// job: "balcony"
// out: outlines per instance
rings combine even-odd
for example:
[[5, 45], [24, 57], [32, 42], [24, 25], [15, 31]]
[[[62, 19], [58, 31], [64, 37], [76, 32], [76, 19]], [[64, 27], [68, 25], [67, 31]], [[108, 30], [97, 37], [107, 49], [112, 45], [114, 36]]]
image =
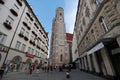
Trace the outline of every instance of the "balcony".
[[18, 34], [21, 38], [25, 36], [21, 33]]
[[10, 9], [10, 11], [13, 15], [17, 17], [18, 15], [18, 14], [14, 9]]
[[24, 36], [24, 40], [28, 41], [28, 37]]
[[4, 1], [2, 0], [0, 0], [0, 4], [4, 4]]
[[37, 38], [37, 34], [33, 31], [32, 32]]
[[34, 25], [35, 25], [38, 30], [39, 28], [35, 22]]
[[18, 0], [16, 0], [19, 5], [22, 6], [22, 2]]
[[31, 21], [33, 21], [33, 19], [29, 13], [27, 11], [26, 15], [28, 16]]
[[35, 46], [36, 45], [34, 40], [33, 42], [33, 46]]
[[23, 25], [27, 27], [28, 30], [32, 30], [31, 29], [26, 22], [23, 22]]
[[39, 49], [40, 49], [40, 46], [39, 45], [35, 46]]
[[3, 23], [5, 27], [9, 30], [13, 29], [12, 28], [12, 26], [6, 22]]
[[32, 40], [30, 40], [29, 43], [32, 44], [33, 44]]

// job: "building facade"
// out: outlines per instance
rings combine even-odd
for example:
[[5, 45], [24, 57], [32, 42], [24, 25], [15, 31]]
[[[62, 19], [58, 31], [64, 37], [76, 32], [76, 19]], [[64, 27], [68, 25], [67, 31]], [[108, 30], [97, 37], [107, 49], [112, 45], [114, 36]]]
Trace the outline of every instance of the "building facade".
[[79, 60], [80, 65], [79, 68], [83, 71], [87, 71], [93, 73], [95, 73], [102, 76], [116, 80], [119, 80], [120, 72], [120, 50], [120, 5], [120, 1], [118, 0], [79, 0], [77, 13], [76, 18], [75, 26], [74, 31], [76, 33], [77, 43], [77, 47], [73, 50], [78, 50]]
[[67, 50], [68, 52], [67, 47], [66, 43], [67, 45], [66, 38], [66, 32], [64, 20], [64, 12], [63, 8], [59, 7], [56, 9], [56, 15], [54, 19], [53, 18], [52, 29], [51, 41], [50, 48], [50, 58], [49, 56], [50, 60], [50, 64], [53, 66], [63, 66], [61, 65], [66, 64], [67, 56], [66, 58], [67, 54]]
[[28, 4], [26, 0], [0, 0], [0, 67], [4, 64], [10, 65], [14, 65], [14, 69], [18, 69], [17, 70], [24, 65], [28, 65], [32, 63], [33, 64], [36, 66], [40, 64], [42, 65], [46, 60], [48, 53], [48, 33], [46, 32], [36, 16], [32, 10], [32, 9], [29, 4]]
[[67, 57], [69, 58], [67, 59], [69, 64], [72, 64], [72, 46], [73, 34], [69, 33], [66, 33], [67, 46], [68, 48], [68, 54], [67, 52], [68, 56]]
[[74, 62], [77, 69], [78, 67], [79, 69], [79, 57], [78, 52], [77, 43], [76, 32], [74, 30], [73, 34], [72, 47], [72, 62]]

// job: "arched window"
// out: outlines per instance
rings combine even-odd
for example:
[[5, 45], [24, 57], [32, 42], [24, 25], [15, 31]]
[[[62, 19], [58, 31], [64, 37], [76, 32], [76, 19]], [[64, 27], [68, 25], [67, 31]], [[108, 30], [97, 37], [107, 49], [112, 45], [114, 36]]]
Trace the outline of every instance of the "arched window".
[[103, 16], [102, 15], [99, 19], [99, 21], [104, 29], [105, 29], [106, 33], [108, 30], [108, 28], [106, 24], [105, 20]]
[[60, 61], [64, 60], [63, 59], [63, 55], [61, 53], [60, 57]]
[[100, 3], [101, 5], [102, 0], [95, 0], [96, 5], [99, 7]]

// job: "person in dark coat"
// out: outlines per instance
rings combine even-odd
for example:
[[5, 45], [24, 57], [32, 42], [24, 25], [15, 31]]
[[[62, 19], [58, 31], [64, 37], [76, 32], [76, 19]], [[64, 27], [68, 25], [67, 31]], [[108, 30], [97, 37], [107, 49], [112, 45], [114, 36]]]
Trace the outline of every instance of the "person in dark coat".
[[33, 69], [33, 68], [31, 64], [30, 64], [29, 68], [30, 74], [31, 76]]

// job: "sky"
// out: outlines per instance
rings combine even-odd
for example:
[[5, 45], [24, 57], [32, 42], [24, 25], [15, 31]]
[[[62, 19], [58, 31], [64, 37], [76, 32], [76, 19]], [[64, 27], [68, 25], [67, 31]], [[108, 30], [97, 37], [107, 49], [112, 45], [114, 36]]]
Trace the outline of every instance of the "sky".
[[55, 14], [57, 7], [62, 7], [64, 10], [64, 17], [66, 28], [66, 32], [71, 33], [73, 33], [74, 25], [76, 17], [77, 6], [78, 4], [78, 0], [27, 0], [30, 6], [32, 7], [33, 11], [42, 25], [46, 32], [49, 32], [49, 41], [50, 41], [52, 29], [52, 21], [55, 16]]

